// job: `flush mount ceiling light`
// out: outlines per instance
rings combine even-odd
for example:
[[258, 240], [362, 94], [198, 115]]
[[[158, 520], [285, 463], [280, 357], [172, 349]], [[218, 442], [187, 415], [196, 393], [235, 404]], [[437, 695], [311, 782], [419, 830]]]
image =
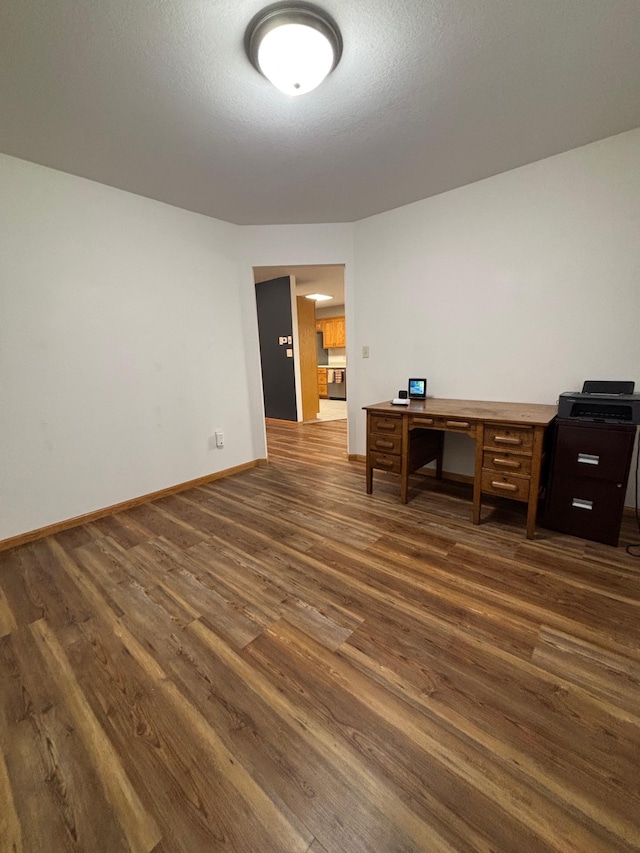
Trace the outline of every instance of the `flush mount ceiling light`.
[[334, 297], [318, 293], [312, 294], [307, 294], [305, 298], [314, 300], [317, 302], [330, 300]]
[[253, 18], [245, 34], [245, 44], [248, 56], [256, 69], [285, 94], [297, 96], [315, 89], [336, 66], [342, 53], [342, 41], [338, 27], [324, 11], [310, 4], [290, 2], [269, 6]]

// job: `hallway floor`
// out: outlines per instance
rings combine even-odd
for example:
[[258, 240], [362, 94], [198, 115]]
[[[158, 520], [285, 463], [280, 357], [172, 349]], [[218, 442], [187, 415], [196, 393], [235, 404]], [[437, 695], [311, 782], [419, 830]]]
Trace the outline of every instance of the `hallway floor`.
[[320, 405], [320, 409], [317, 420], [322, 421], [327, 421], [343, 419], [347, 419], [347, 402], [342, 400], [336, 400], [322, 399], [319, 401]]

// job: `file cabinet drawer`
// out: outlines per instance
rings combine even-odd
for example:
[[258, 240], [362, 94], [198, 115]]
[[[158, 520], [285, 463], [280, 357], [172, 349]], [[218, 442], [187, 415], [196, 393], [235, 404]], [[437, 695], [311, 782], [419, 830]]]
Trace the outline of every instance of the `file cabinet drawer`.
[[617, 545], [621, 523], [625, 491], [623, 487], [615, 484], [585, 477], [569, 480], [558, 478], [552, 483], [545, 513], [545, 526], [562, 532], [611, 545]]
[[556, 438], [555, 457], [555, 470], [569, 477], [586, 477], [613, 482], [625, 482], [631, 457], [636, 430], [627, 426], [567, 423], [559, 421]]

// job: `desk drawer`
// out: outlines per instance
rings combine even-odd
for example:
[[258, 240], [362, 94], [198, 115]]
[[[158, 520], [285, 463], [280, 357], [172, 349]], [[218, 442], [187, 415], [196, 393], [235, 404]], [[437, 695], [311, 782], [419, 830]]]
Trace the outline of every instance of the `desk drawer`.
[[431, 416], [423, 415], [413, 415], [409, 417], [409, 429], [426, 428], [436, 428], [435, 424], [436, 418]]
[[369, 443], [371, 452], [381, 452], [385, 454], [400, 454], [402, 438], [400, 435], [372, 434], [369, 438]]
[[527, 477], [520, 477], [515, 475], [489, 470], [483, 469], [482, 474], [482, 492], [521, 501], [527, 501], [529, 496], [530, 479]]
[[374, 452], [369, 452], [368, 460], [368, 464], [372, 467], [377, 469], [384, 470], [395, 473], [400, 473], [401, 469], [401, 457], [398, 455], [393, 455]]
[[483, 453], [483, 469], [507, 473], [529, 476], [531, 472], [531, 456], [519, 455], [514, 453], [491, 450], [485, 450]]
[[461, 432], [462, 433], [474, 435], [476, 431], [476, 422], [472, 420], [468, 420], [463, 418], [451, 417], [435, 417], [435, 428], [440, 430]]
[[527, 453], [531, 453], [533, 444], [533, 428], [489, 423], [485, 425], [484, 438], [484, 445], [486, 449], [513, 450], [518, 450]]
[[369, 420], [369, 431], [371, 434], [375, 433], [389, 435], [391, 434], [401, 436], [402, 434], [402, 416], [387, 416], [372, 414]]

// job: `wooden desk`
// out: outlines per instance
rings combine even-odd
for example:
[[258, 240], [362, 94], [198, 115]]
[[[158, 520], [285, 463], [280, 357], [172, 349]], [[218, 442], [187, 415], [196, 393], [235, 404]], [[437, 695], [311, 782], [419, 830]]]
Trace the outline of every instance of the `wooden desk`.
[[400, 474], [400, 496], [403, 503], [407, 503], [409, 474], [432, 461], [436, 460], [436, 477], [442, 478], [442, 460], [445, 432], [463, 433], [474, 439], [476, 448], [473, 501], [473, 524], [480, 524], [482, 494], [497, 495], [528, 503], [526, 537], [533, 538], [540, 487], [540, 479], [544, 450], [545, 429], [557, 414], [557, 406], [428, 398], [423, 401], [411, 401], [409, 406], [396, 406], [386, 402], [364, 407], [367, 414], [367, 440], [366, 485], [367, 495], [372, 493], [374, 468]]

